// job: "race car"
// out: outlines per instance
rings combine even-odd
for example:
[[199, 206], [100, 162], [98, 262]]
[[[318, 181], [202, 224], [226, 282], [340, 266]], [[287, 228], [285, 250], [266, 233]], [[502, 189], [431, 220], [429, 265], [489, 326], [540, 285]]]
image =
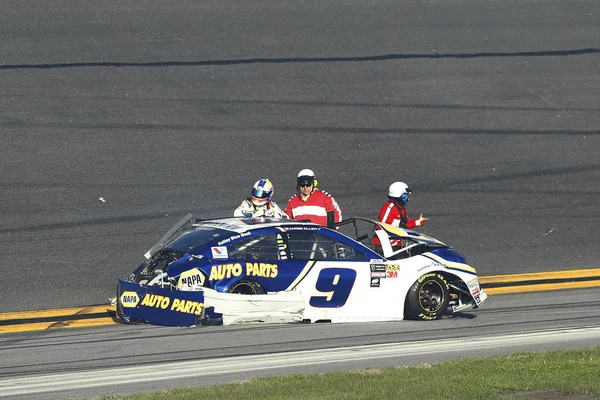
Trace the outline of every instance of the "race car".
[[118, 281], [117, 316], [127, 322], [146, 322], [155, 324], [185, 326], [210, 323], [277, 322], [329, 322], [376, 321], [411, 319], [418, 320], [436, 320], [462, 310], [479, 307], [488, 297], [480, 286], [475, 269], [467, 264], [465, 257], [447, 245], [427, 235], [361, 217], [350, 218], [328, 228], [305, 221], [262, 218], [228, 218], [201, 220], [189, 214], [164, 235], [162, 239], [145, 254], [146, 261], [138, 267], [128, 279]]

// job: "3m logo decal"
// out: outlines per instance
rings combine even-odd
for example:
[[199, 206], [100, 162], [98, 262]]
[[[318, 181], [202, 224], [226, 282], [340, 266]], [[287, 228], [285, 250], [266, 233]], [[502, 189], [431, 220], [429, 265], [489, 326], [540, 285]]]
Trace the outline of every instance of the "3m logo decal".
[[398, 278], [398, 271], [387, 271], [386, 274], [386, 278]]
[[131, 308], [136, 307], [140, 300], [137, 293], [132, 291], [124, 291], [120, 298], [121, 304], [125, 307]]

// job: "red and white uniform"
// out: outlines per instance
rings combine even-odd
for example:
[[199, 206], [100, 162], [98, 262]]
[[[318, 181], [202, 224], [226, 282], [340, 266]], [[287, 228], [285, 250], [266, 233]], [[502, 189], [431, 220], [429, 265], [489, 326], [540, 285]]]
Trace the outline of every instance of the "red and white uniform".
[[408, 213], [405, 207], [398, 202], [394, 200], [390, 200], [379, 210], [378, 220], [391, 225], [409, 229], [415, 228], [417, 225], [417, 219], [408, 219]]
[[[378, 219], [380, 221], [395, 226], [410, 229], [414, 228], [418, 226], [417, 219], [408, 219], [408, 213], [405, 207], [395, 200], [390, 199], [388, 202], [383, 205], [379, 212]], [[391, 242], [392, 246], [400, 246], [401, 242], [398, 240], [392, 240]], [[379, 237], [375, 236], [373, 238], [373, 244], [380, 245]]]
[[335, 199], [328, 193], [317, 188], [315, 188], [311, 195], [304, 201], [299, 193], [295, 195], [289, 200], [287, 207], [284, 211], [291, 219], [300, 220], [309, 220], [314, 223], [327, 227], [327, 212], [334, 211], [334, 220], [336, 223], [342, 221], [342, 213], [340, 208]]

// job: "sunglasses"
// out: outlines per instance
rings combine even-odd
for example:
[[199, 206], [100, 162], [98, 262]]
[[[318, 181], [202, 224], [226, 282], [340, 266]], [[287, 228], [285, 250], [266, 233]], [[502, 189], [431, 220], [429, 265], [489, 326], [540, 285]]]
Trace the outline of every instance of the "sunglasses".
[[303, 182], [305, 183], [300, 183], [299, 186], [302, 187], [308, 187], [312, 186], [312, 183], [308, 182]]

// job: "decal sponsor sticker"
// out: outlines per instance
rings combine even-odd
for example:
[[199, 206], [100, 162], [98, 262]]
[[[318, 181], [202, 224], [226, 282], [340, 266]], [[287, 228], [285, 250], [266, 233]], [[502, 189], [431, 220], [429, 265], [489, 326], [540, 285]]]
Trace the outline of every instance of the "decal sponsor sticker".
[[479, 288], [479, 285], [478, 278], [475, 278], [473, 279], [467, 283], [469, 289], [478, 288]]
[[386, 274], [386, 278], [398, 278], [398, 271], [393, 270], [391, 271], [387, 271]]
[[157, 294], [147, 293], [140, 304], [142, 306], [166, 310], [167, 309], [173, 311], [189, 314], [201, 315], [204, 305], [203, 303], [190, 300], [186, 300], [177, 298], [171, 298]]
[[177, 285], [180, 290], [197, 290], [201, 289], [204, 285], [205, 279], [204, 275], [196, 268], [183, 272], [180, 276]]
[[221, 246], [224, 244], [229, 243], [232, 241], [245, 237], [249, 236], [252, 234], [249, 232], [242, 232], [242, 233], [234, 235], [231, 236], [218, 242], [217, 244], [220, 246]]
[[386, 271], [398, 271], [400, 270], [400, 266], [396, 264], [391, 264], [393, 265], [386, 265]]
[[386, 270], [386, 265], [384, 264], [370, 264], [370, 270], [373, 272], [377, 271], [378, 272], [385, 272]]
[[373, 271], [375, 272], [371, 272], [371, 277], [382, 278], [386, 278], [386, 271]]
[[120, 298], [121, 304], [125, 307], [136, 307], [139, 301], [139, 298], [137, 293], [132, 291], [124, 291], [121, 296]]
[[481, 302], [481, 297], [480, 299], [481, 293], [478, 278], [475, 278], [470, 281], [467, 284], [476, 303], [476, 304], [480, 304]]
[[321, 230], [321, 227], [305, 226], [290, 226], [282, 228], [287, 231], [317, 231]]
[[440, 268], [443, 266], [439, 263], [435, 262], [428, 264], [419, 268], [418, 271], [419, 272], [420, 272], [426, 269], [433, 268]]
[[[193, 326], [199, 323], [205, 312], [203, 291], [182, 291], [156, 287], [150, 287], [130, 282], [118, 280], [118, 299], [117, 310], [126, 322], [137, 321], [143, 321], [159, 325], [178, 326]], [[136, 298], [139, 300], [135, 306]]]
[[227, 249], [225, 246], [219, 246], [215, 247], [211, 247], [212, 257], [212, 258], [217, 259], [224, 259], [228, 258], [228, 254]]
[[286, 253], [287, 245], [282, 238], [281, 234], [278, 233], [276, 237], [278, 249], [279, 257], [280, 260], [287, 260], [287, 251]]
[[380, 287], [380, 278], [372, 277], [371, 278], [370, 283], [370, 287]]
[[238, 277], [243, 275], [248, 276], [270, 278], [275, 278], [278, 274], [278, 266], [279, 265], [261, 262], [245, 262], [245, 269], [241, 263], [236, 263], [217, 265], [212, 266], [209, 278], [209, 280], [218, 280], [226, 278]]
[[255, 276], [269, 278], [273, 278], [277, 277], [278, 273], [278, 266], [274, 264], [264, 263], [263, 262], [259, 263], [255, 263], [247, 262], [246, 265], [246, 276]]

